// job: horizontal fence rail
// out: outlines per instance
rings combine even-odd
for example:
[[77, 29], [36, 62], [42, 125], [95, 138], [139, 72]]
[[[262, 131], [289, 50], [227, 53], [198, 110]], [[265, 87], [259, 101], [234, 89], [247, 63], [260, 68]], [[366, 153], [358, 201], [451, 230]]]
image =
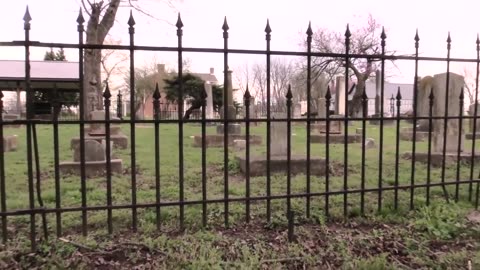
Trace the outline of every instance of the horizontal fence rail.
[[[229, 28], [226, 18], [222, 26], [223, 48], [183, 48], [183, 23], [179, 15], [176, 25], [177, 47], [143, 46], [135, 44], [135, 22], [131, 14], [127, 24], [129, 45], [94, 45], [85, 43], [84, 19], [81, 11], [77, 20], [79, 38], [78, 43], [46, 43], [30, 40], [31, 17], [27, 9], [24, 19], [24, 41], [0, 42], [0, 47], [22, 47], [25, 51], [25, 75], [22, 79], [26, 96], [25, 104], [0, 98], [0, 202], [1, 232], [4, 243], [28, 231], [33, 250], [39, 240], [48, 238], [53, 222], [57, 238], [73, 231], [65, 226], [65, 216], [70, 213], [78, 214], [80, 231], [85, 235], [89, 234], [92, 212], [105, 211], [106, 230], [111, 234], [116, 228], [118, 210], [126, 210], [130, 229], [137, 231], [151, 214], [159, 231], [168, 218], [178, 220], [178, 229], [186, 229], [191, 213], [186, 206], [198, 206], [201, 225], [205, 227], [220, 220], [226, 228], [231, 226], [233, 217], [240, 214], [245, 222], [251, 222], [253, 215], [260, 216], [268, 223], [279, 213], [285, 217], [292, 239], [294, 219], [300, 216], [311, 218], [314, 210], [328, 217], [338, 215], [346, 217], [390, 209], [398, 210], [404, 201], [408, 201], [407, 211], [431, 204], [434, 199], [444, 202], [467, 200], [478, 208], [480, 175], [477, 166], [480, 156], [476, 151], [478, 102], [473, 100], [473, 111], [466, 109], [464, 87], [457, 74], [450, 73], [451, 62], [468, 62], [476, 64], [475, 97], [478, 96], [479, 40], [472, 47], [478, 52], [475, 59], [450, 58], [451, 38], [447, 36], [447, 57], [420, 57], [418, 51], [420, 40], [417, 32], [412, 47], [416, 52], [409, 56], [386, 55], [387, 37], [383, 30], [379, 37], [380, 53], [372, 55], [352, 53], [350, 29], [345, 29], [345, 53], [316, 52], [312, 46], [313, 31], [309, 25], [305, 38], [305, 51], [271, 51], [271, 28], [268, 20], [265, 30], [265, 50], [232, 49], [229, 45]], [[175, 52], [178, 58], [177, 78], [186, 74], [182, 59], [187, 52], [223, 54], [224, 78], [221, 108], [209, 108], [207, 86], [198, 95], [201, 104], [186, 118], [188, 84], [179, 78], [177, 92], [178, 104], [164, 104], [166, 93], [157, 84], [151, 96], [152, 115], [141, 117], [135, 113], [136, 92], [135, 55], [137, 51]], [[64, 106], [56, 95], [43, 114], [35, 110], [34, 97], [35, 89], [31, 89], [30, 50], [34, 48], [70, 48], [78, 51], [79, 69], [79, 106]], [[335, 96], [330, 86], [314, 101], [314, 83], [315, 71], [311, 61], [321, 58], [327, 58], [346, 63], [353, 59], [367, 59], [377, 62], [381, 77], [377, 100], [368, 97], [366, 89], [355, 89], [361, 94], [353, 98], [347, 93], [342, 101]], [[101, 119], [87, 115], [92, 109], [84, 105], [90, 97], [84, 82], [84, 62], [87, 50], [123, 50], [129, 54], [128, 94], [113, 96], [107, 83], [95, 111], [101, 111]], [[231, 74], [229, 70], [229, 56], [235, 54], [258, 55], [265, 57], [265, 95], [260, 103], [252, 101], [253, 89], [246, 88], [241, 104], [233, 104]], [[289, 86], [281, 98], [274, 99], [271, 66], [272, 56], [301, 56], [305, 65], [305, 88], [298, 90]], [[389, 97], [385, 91], [385, 61], [406, 60], [415, 63], [412, 99], [403, 98], [401, 88]], [[435, 61], [446, 66], [445, 81], [420, 89], [418, 64], [422, 61]], [[90, 177], [91, 153], [97, 139], [105, 158], [96, 177]], [[78, 177], [63, 172], [63, 158], [73, 158], [60, 150], [68, 147], [75, 149], [73, 157]], [[27, 186], [20, 203], [7, 192], [17, 187], [16, 181]], [[304, 91], [307, 106], [300, 110], [293, 95], [295, 91]], [[27, 167], [25, 175], [15, 175], [12, 160], [16, 158]], [[92, 205], [89, 198], [104, 189], [104, 204]], [[16, 156], [8, 152], [15, 137], [13, 133], [21, 134]], [[79, 187], [74, 194], [66, 195], [62, 189], [73, 182]], [[65, 142], [66, 128], [74, 128], [76, 140]], [[151, 127], [154, 140], [149, 142], [140, 128]], [[44, 153], [41, 139], [53, 145], [53, 153]], [[153, 164], [151, 175], [144, 174], [143, 167], [147, 161]], [[192, 150], [190, 134], [193, 128], [199, 131], [197, 136], [192, 136], [197, 151]], [[120, 156], [126, 164], [121, 172], [116, 171]], [[165, 137], [170, 128], [175, 130], [175, 141]], [[344, 67], [340, 75], [349, 78], [353, 71]], [[14, 234], [9, 231], [10, 224], [23, 228]], [[219, 153], [214, 164], [208, 160], [213, 151]], [[173, 207], [179, 214], [170, 216], [164, 212]], [[344, 104], [344, 115], [339, 115], [337, 109], [340, 103]], [[129, 194], [116, 194], [121, 184]], [[121, 196], [128, 196], [128, 203], [115, 201]], [[145, 202], [141, 197], [146, 193], [154, 195]], [[335, 89], [335, 93], [351, 89], [347, 82], [344, 89]], [[237, 192], [237, 181], [242, 181], [241, 192]], [[128, 130], [128, 134], [120, 134], [117, 129]], [[45, 161], [50, 154], [54, 157], [52, 162]], [[173, 181], [175, 186], [166, 186], [167, 181]], [[148, 153], [141, 146], [147, 143]], [[175, 194], [164, 197], [166, 191]], [[53, 192], [44, 191], [53, 186]], [[19, 216], [29, 220], [18, 221]], [[220, 147], [212, 149], [214, 142]]]

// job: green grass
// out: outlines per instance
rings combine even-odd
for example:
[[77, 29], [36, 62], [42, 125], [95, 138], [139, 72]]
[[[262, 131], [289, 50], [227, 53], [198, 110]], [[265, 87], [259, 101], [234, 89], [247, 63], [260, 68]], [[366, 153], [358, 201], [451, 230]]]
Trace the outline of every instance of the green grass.
[[[414, 212], [409, 209], [410, 190], [398, 190], [398, 208], [394, 210], [394, 191], [385, 191], [382, 195], [382, 210], [378, 212], [378, 192], [365, 192], [365, 214], [360, 213], [360, 193], [348, 194], [348, 222], [384, 223], [397, 224], [411, 228], [428, 241], [455, 239], [467, 233], [469, 238], [477, 232], [466, 225], [464, 216], [474, 207], [469, 200], [468, 183], [460, 186], [458, 204], [446, 204], [442, 187], [431, 187], [431, 206], [426, 206], [426, 188], [419, 188], [414, 191]], [[180, 268], [203, 269], [226, 268], [220, 262], [230, 262], [238, 265], [231, 267], [248, 269], [262, 267], [262, 259], [275, 257], [272, 253], [255, 253], [255, 249], [235, 238], [201, 240], [205, 237], [219, 238], [215, 229], [211, 233], [202, 229], [202, 205], [185, 206], [185, 226], [188, 231], [198, 231], [190, 235], [172, 237], [159, 240], [153, 236], [157, 233], [155, 209], [138, 209], [139, 231], [144, 236], [134, 236], [145, 241], [162, 241], [163, 250], [188, 241], [194, 243], [192, 247], [172, 251], [176, 257], [172, 260]], [[55, 196], [53, 130], [50, 126], [37, 125], [40, 159], [42, 197], [46, 208], [54, 208], [58, 199], [63, 207], [80, 207], [82, 198], [80, 176], [62, 174], [59, 188], [60, 198]], [[8, 211], [28, 209], [29, 203], [25, 129], [8, 129], [4, 133], [19, 135], [19, 147], [17, 151], [5, 153], [6, 179], [6, 203]], [[179, 148], [178, 125], [162, 124], [160, 128], [160, 193], [162, 202], [179, 200]], [[155, 184], [154, 131], [151, 125], [136, 125], [137, 203], [154, 203], [156, 196]], [[184, 127], [184, 200], [202, 200], [201, 148], [194, 148], [191, 136], [201, 134], [200, 126], [187, 123]], [[311, 217], [306, 219], [306, 199], [292, 199], [292, 205], [298, 221], [303, 224], [317, 224], [321, 227], [344, 219], [344, 194], [329, 196], [331, 217], [324, 217], [325, 196], [311, 198]], [[382, 165], [383, 187], [394, 186], [398, 175], [398, 185], [409, 185], [411, 181], [411, 160], [399, 159], [398, 171], [395, 170], [396, 136], [396, 126], [385, 126]], [[347, 256], [340, 264], [347, 269], [390, 269], [394, 265], [400, 265], [388, 256], [380, 253], [372, 257], [359, 256], [346, 239], [341, 239], [334, 246], [335, 252]], [[223, 173], [224, 159], [223, 148], [207, 148], [207, 199], [222, 199], [224, 195], [224, 182]], [[114, 149], [114, 156], [123, 159], [125, 174], [112, 176], [112, 196], [114, 205], [128, 204], [132, 203], [131, 163], [130, 148], [123, 150]], [[283, 230], [287, 222], [285, 216], [286, 205], [285, 200], [272, 200], [272, 221], [267, 223], [265, 201], [253, 202], [251, 206], [252, 222], [262, 224], [269, 230]], [[368, 126], [366, 138], [374, 138], [378, 148], [365, 150], [365, 188], [377, 188], [379, 184], [379, 152], [380, 134], [378, 126]], [[330, 144], [330, 160], [335, 166], [329, 182], [331, 191], [342, 191], [344, 183], [343, 168], [345, 146]], [[29, 216], [8, 217], [11, 245], [23, 250], [28, 247], [28, 228]], [[348, 189], [357, 189], [361, 188], [361, 144], [349, 144], [348, 149]], [[235, 153], [229, 151], [229, 198], [245, 197], [246, 191], [244, 178], [235, 162]], [[87, 206], [106, 206], [106, 176], [87, 179]], [[70, 139], [79, 135], [78, 126], [62, 125], [59, 130], [61, 162], [73, 160], [73, 153], [70, 149]], [[106, 211], [88, 211], [88, 227], [90, 235], [108, 238], [106, 231]], [[62, 228], [66, 236], [78, 237], [81, 227], [81, 212], [62, 213]], [[177, 231], [179, 222], [179, 207], [161, 207], [162, 232]], [[130, 210], [113, 210], [114, 235], [120, 235], [132, 225], [132, 215]], [[292, 152], [299, 155], [306, 155], [306, 130], [304, 125], [293, 125]], [[223, 226], [223, 203], [207, 205], [207, 214], [209, 229]], [[284, 243], [285, 248], [281, 250], [291, 258], [296, 251], [304, 264], [315, 265], [315, 254], [310, 254], [302, 247]], [[245, 218], [245, 203], [230, 203], [229, 219], [231, 226], [243, 226]], [[286, 175], [278, 174], [271, 177], [271, 195], [286, 195]], [[250, 182], [251, 196], [265, 196], [267, 191], [266, 177], [253, 177]], [[225, 257], [224, 249], [215, 247], [215, 241], [239, 242], [236, 258]], [[252, 155], [266, 155], [265, 125], [252, 126], [252, 133], [263, 136], [264, 144], [252, 148]], [[292, 193], [306, 193], [307, 181], [305, 175], [292, 176]], [[415, 183], [427, 183], [427, 164], [415, 163]], [[325, 177], [311, 176], [311, 192], [325, 192]], [[452, 261], [461, 260], [473, 255], [470, 251], [456, 250], [454, 255], [441, 258]], [[311, 144], [311, 156], [325, 157], [324, 144]], [[456, 180], [456, 164], [446, 166], [445, 177], [448, 181]], [[470, 178], [470, 164], [461, 164], [459, 178], [465, 180]], [[441, 182], [441, 168], [431, 168], [431, 183]], [[412, 142], [400, 141], [400, 154], [412, 150]], [[48, 214], [49, 232], [55, 233], [55, 214]], [[427, 152], [427, 142], [417, 142], [417, 152]], [[450, 202], [454, 198], [455, 186], [447, 186]], [[121, 127], [125, 134], [130, 135], [130, 127], [126, 125]], [[349, 128], [349, 133], [354, 133], [360, 122]], [[308, 239], [312, 233], [305, 231], [306, 236], [299, 232], [299, 236]], [[471, 149], [471, 141], [465, 140], [465, 149]], [[215, 134], [215, 127], [208, 127], [207, 133]], [[39, 217], [37, 216], [37, 232], [41, 232]], [[479, 174], [478, 168], [474, 168], [474, 177]], [[89, 238], [83, 238], [76, 241], [85, 242]], [[58, 253], [58, 246], [58, 242], [53, 249]], [[188, 261], [193, 261], [199, 265], [193, 266]], [[38, 206], [36, 194], [33, 202]], [[429, 256], [426, 252], [419, 260]]]

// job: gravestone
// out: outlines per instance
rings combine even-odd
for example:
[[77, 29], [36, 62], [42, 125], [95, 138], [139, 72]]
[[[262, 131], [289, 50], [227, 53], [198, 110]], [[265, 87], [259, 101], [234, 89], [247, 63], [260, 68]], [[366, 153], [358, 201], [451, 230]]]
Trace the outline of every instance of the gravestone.
[[293, 111], [293, 118], [297, 118], [295, 119], [301, 118], [301, 105], [300, 103], [296, 103], [294, 106]]
[[335, 114], [338, 115], [346, 115], [345, 106], [345, 92], [346, 82], [344, 76], [340, 76], [336, 78], [336, 82], [335, 86], [336, 90], [335, 95]]
[[[463, 162], [468, 163], [472, 161], [472, 157], [474, 161], [480, 161], [480, 154], [469, 152], [469, 149], [464, 150], [464, 138], [463, 127], [460, 129], [459, 119], [441, 119], [446, 116], [459, 116], [461, 111], [459, 99], [462, 88], [464, 85], [464, 77], [454, 73], [449, 73], [448, 96], [446, 96], [447, 90], [446, 80], [447, 78], [447, 72], [433, 76], [432, 86], [434, 90], [433, 117], [443, 117], [438, 119], [433, 119], [432, 142], [432, 150], [431, 155], [425, 152], [415, 153], [415, 160], [424, 163], [429, 162], [434, 166], [441, 166], [445, 163], [446, 164], [454, 162]], [[404, 158], [411, 159], [412, 153], [408, 152], [403, 155]], [[446, 103], [448, 103], [448, 111], [446, 114]], [[446, 126], [446, 137], [444, 134]]]
[[[256, 156], [250, 157], [247, 161], [245, 155], [237, 155], [236, 159], [240, 166], [240, 170], [245, 174], [249, 173], [250, 176], [265, 176], [267, 173], [267, 163], [270, 162], [270, 173], [280, 173], [284, 176], [287, 171], [288, 166], [290, 165], [290, 173], [293, 175], [305, 173], [308, 161], [310, 163], [311, 173], [313, 175], [321, 176], [325, 175], [326, 169], [325, 159], [312, 156], [309, 161], [307, 160], [305, 155], [296, 155], [292, 154], [290, 158], [290, 164], [288, 160], [288, 151], [292, 149], [288, 149], [288, 122], [286, 121], [271, 122], [270, 158], [268, 160], [266, 156]], [[272, 119], [286, 119], [287, 113], [272, 113]], [[249, 172], [246, 171], [246, 165], [248, 161], [249, 167]]]
[[[223, 119], [228, 119], [232, 120], [236, 119], [236, 109], [233, 102], [233, 90], [232, 75], [232, 71], [228, 69], [227, 74], [227, 81], [224, 88], [224, 95], [227, 95], [227, 104], [223, 105], [227, 107], [227, 115], [224, 115], [225, 111], [224, 107], [220, 108], [221, 115]], [[241, 134], [241, 128], [240, 124], [236, 123], [228, 123], [228, 134]], [[224, 124], [218, 124], [216, 130], [218, 134], [224, 134]]]
[[[3, 121], [9, 123], [7, 122], [12, 122], [18, 120], [20, 120], [20, 115], [16, 114], [2, 114], [3, 120]], [[10, 128], [19, 128], [22, 126], [19, 124], [7, 124], [9, 125], [5, 125], [5, 127]]]
[[[107, 157], [105, 141], [101, 142], [94, 140], [86, 140], [84, 143], [84, 150], [85, 164], [84, 168], [86, 177], [92, 177], [102, 175], [106, 170], [107, 161]], [[70, 173], [78, 175], [81, 173], [81, 160], [80, 145], [77, 145], [74, 150], [73, 158], [73, 162], [62, 162], [58, 165], [61, 173]], [[111, 154], [110, 164], [111, 172], [119, 174], [123, 172], [121, 159], [114, 159]]]
[[[466, 134], [466, 139], [472, 140], [475, 136], [475, 140], [480, 138], [480, 104], [477, 104], [476, 120], [474, 118], [468, 119], [469, 131], [470, 132]], [[471, 104], [469, 107], [468, 114], [470, 116], [475, 117], [475, 104]], [[474, 129], [474, 122], [476, 121], [475, 130]]]
[[7, 152], [16, 151], [18, 147], [18, 136], [16, 135], [4, 135], [3, 138], [3, 148], [4, 152]]
[[[85, 140], [95, 140], [99, 142], [106, 139], [106, 134], [105, 123], [92, 123], [85, 129]], [[128, 137], [121, 132], [121, 126], [111, 123], [110, 126], [110, 139], [114, 146], [125, 150], [128, 146]], [[90, 113], [90, 119], [97, 121], [105, 121], [106, 118], [105, 111], [99, 110], [95, 110]], [[71, 139], [71, 149], [75, 149], [79, 145], [80, 137], [75, 137]], [[114, 117], [110, 117], [111, 120], [118, 120], [118, 118]]]
[[[332, 115], [329, 117], [330, 121], [330, 125], [328, 135], [328, 142], [333, 144], [356, 143], [361, 142], [362, 135], [355, 132], [350, 132], [347, 134], [344, 133], [344, 119], [343, 121], [344, 116], [340, 115]], [[311, 134], [310, 137], [312, 143], [327, 143], [327, 127], [325, 122], [321, 123], [312, 125], [312, 130], [317, 134]]]
[[204, 85], [207, 97], [206, 98], [206, 104], [205, 108], [206, 112], [205, 113], [206, 115], [206, 119], [212, 119], [214, 118], [213, 99], [212, 84], [208, 83], [210, 82], [205, 82], [205, 84]]
[[[417, 87], [417, 103], [415, 104], [416, 108], [416, 113], [417, 117], [429, 117], [429, 113], [430, 103], [429, 97], [431, 90], [433, 86], [433, 77], [427, 76], [423, 78], [418, 78]], [[424, 132], [429, 132], [429, 123], [428, 119], [417, 119], [417, 131]], [[457, 99], [458, 102], [458, 96]]]
[[[287, 126], [287, 121], [274, 122], [271, 122], [271, 131], [270, 150], [272, 156], [286, 156], [288, 151], [287, 144], [288, 133]], [[272, 115], [272, 119], [286, 119], [288, 114], [284, 113], [276, 113]]]
[[[446, 96], [447, 89], [446, 86], [447, 73], [434, 75], [433, 80], [434, 95], [435, 97], [433, 107], [433, 116], [439, 117], [450, 116], [459, 116], [461, 110], [459, 102], [460, 93], [464, 85], [464, 77], [454, 73], [449, 74], [448, 96]], [[444, 135], [445, 119], [435, 119], [433, 122], [433, 152], [443, 152], [444, 150], [448, 153], [457, 153], [457, 151], [463, 151], [463, 146], [464, 138], [461, 136], [461, 142], [459, 147], [458, 143], [458, 136], [463, 134], [463, 130], [460, 130], [458, 119], [448, 119], [446, 122], [446, 138]], [[446, 101], [448, 104], [448, 111], [446, 115], [445, 108]], [[445, 149], [443, 148], [444, 140], [446, 141]]]
[[323, 73], [316, 81], [314, 85], [314, 91], [313, 99], [314, 97], [317, 101], [317, 117], [320, 118], [325, 118], [326, 116], [326, 101], [325, 97], [327, 90], [328, 85], [328, 81], [325, 75]]

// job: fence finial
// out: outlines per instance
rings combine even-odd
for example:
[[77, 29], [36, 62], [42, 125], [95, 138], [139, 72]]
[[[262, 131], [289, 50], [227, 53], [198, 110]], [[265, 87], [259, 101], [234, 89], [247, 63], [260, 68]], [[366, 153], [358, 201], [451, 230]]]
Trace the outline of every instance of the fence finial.
[[178, 15], [178, 19], [177, 17], [176, 27], [178, 28], [182, 28], [184, 26], [182, 20], [181, 21], [181, 16], [179, 12]]
[[250, 105], [251, 93], [250, 95], [248, 84], [246, 87], [246, 90], [244, 94], [244, 105], [246, 106]]
[[103, 97], [106, 99], [110, 99], [111, 97], [112, 96], [110, 91], [108, 82], [106, 82], [106, 86], [105, 90], [103, 94]]
[[30, 14], [29, 12], [29, 8], [27, 4], [26, 9], [26, 11], [24, 15], [23, 19], [25, 23], [29, 23], [32, 19]]
[[269, 22], [269, 19], [267, 19], [266, 27], [265, 28], [265, 32], [268, 34], [272, 32]]
[[159, 89], [158, 83], [157, 81], [155, 88], [155, 90], [153, 94], [153, 98], [156, 100], [160, 99], [161, 97], [161, 95]]
[[292, 91], [291, 90], [291, 86], [289, 83], [287, 92], [286, 96], [287, 100], [291, 100], [293, 97]]
[[462, 87], [460, 93], [459, 98], [461, 103], [462, 101], [463, 103], [464, 97], [464, 87]]
[[309, 21], [308, 27], [306, 32], [307, 36], [312, 36], [313, 34], [313, 32], [311, 26], [311, 21]]
[[383, 40], [387, 38], [387, 35], [386, 35], [384, 27], [382, 25], [381, 39], [383, 39]]
[[396, 98], [397, 100], [401, 100], [402, 98], [401, 94], [400, 87], [398, 87], [397, 92]]
[[417, 43], [418, 43], [420, 39], [418, 33], [418, 28], [416, 29], [416, 33], [414, 39]]
[[132, 27], [136, 24], [135, 19], [134, 21], [132, 10], [130, 10], [130, 14], [128, 22], [128, 24], [131, 28]]
[[81, 25], [82, 24], [85, 22], [85, 18], [84, 20], [82, 9], [80, 7], [79, 12], [79, 14], [77, 18], [76, 22]]
[[346, 27], [345, 36], [346, 38], [350, 38], [351, 37], [351, 33], [349, 28], [349, 24], [348, 23]]
[[224, 24], [223, 22], [222, 28], [224, 31], [228, 31], [229, 30], [229, 26], [228, 25], [226, 15], [224, 18]]
[[364, 102], [368, 100], [368, 97], [366, 91], [366, 86], [363, 87], [362, 99]]

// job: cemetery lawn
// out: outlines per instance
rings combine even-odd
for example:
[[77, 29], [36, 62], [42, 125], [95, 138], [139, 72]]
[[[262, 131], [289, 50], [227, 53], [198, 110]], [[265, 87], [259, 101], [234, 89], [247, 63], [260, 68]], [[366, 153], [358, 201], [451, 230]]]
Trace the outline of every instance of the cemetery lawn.
[[[9, 242], [0, 249], [0, 268], [122, 268], [129, 269], [135, 266], [158, 269], [310, 269], [314, 268], [339, 269], [407, 269], [411, 268], [466, 269], [470, 263], [473, 270], [480, 267], [480, 215], [469, 200], [469, 184], [462, 184], [459, 189], [459, 203], [454, 202], [455, 186], [446, 187], [450, 203], [446, 203], [442, 187], [433, 187], [430, 191], [430, 206], [426, 206], [426, 188], [415, 188], [414, 210], [410, 211], [410, 190], [399, 190], [398, 209], [394, 207], [394, 190], [382, 193], [382, 209], [378, 211], [378, 192], [365, 192], [365, 215], [360, 214], [360, 193], [348, 194], [348, 217], [344, 218], [344, 195], [330, 195], [330, 219], [324, 216], [325, 197], [311, 197], [311, 218], [306, 218], [306, 199], [291, 199], [296, 218], [295, 234], [296, 241], [289, 243], [287, 237], [286, 203], [284, 199], [272, 201], [272, 220], [267, 222], [265, 201], [251, 202], [251, 223], [245, 224], [245, 202], [230, 202], [229, 228], [223, 227], [223, 203], [207, 205], [208, 228], [202, 228], [202, 205], [185, 205], [185, 232], [179, 232], [179, 207], [161, 207], [161, 230], [156, 229], [156, 208], [138, 210], [138, 233], [130, 231], [132, 220], [131, 210], [113, 210], [113, 236], [107, 233], [107, 211], [88, 211], [88, 237], [81, 236], [81, 213], [62, 213], [62, 227], [64, 238], [57, 240], [55, 214], [47, 214], [49, 240], [39, 243], [39, 252], [29, 254], [29, 215], [8, 218]], [[6, 128], [5, 133], [19, 135], [18, 151], [5, 153], [7, 211], [29, 209], [25, 129]], [[178, 125], [162, 124], [160, 130], [160, 192], [162, 201], [177, 201], [179, 197], [179, 153]], [[136, 130], [137, 203], [155, 203], [154, 126], [137, 124]], [[184, 200], [202, 200], [202, 185], [201, 148], [194, 148], [192, 136], [201, 134], [200, 125], [186, 124], [184, 130]], [[385, 126], [382, 162], [383, 166], [383, 186], [405, 185], [410, 184], [412, 163], [400, 156], [396, 171], [396, 126]], [[54, 208], [56, 203], [54, 173], [53, 130], [50, 126], [37, 125], [40, 158], [42, 198], [46, 208]], [[224, 198], [223, 148], [207, 148], [207, 196], [208, 200]], [[123, 160], [124, 174], [112, 176], [112, 199], [114, 205], [131, 204], [131, 164], [130, 147], [124, 150], [114, 149], [114, 156]], [[365, 188], [377, 188], [379, 183], [379, 127], [367, 125], [367, 137], [375, 140], [376, 148], [365, 150]], [[81, 201], [80, 176], [62, 175], [59, 188], [62, 207], [80, 207]], [[344, 144], [329, 145], [332, 174], [330, 178], [330, 190], [343, 191]], [[348, 149], [348, 189], [361, 188], [362, 157], [361, 144], [349, 144]], [[235, 154], [230, 147], [228, 164], [229, 174], [228, 197], [245, 197], [245, 181], [235, 160]], [[106, 176], [87, 179], [87, 206], [106, 205]], [[60, 130], [60, 161], [71, 161], [70, 139], [79, 135], [78, 125], [61, 125]], [[306, 130], [303, 124], [294, 124], [292, 128], [292, 152], [299, 155], [306, 154]], [[266, 195], [266, 177], [253, 177], [250, 181], [251, 197]], [[273, 175], [271, 179], [272, 196], [286, 194], [286, 175]], [[264, 136], [263, 145], [252, 147], [252, 155], [266, 155], [265, 125], [252, 126], [252, 134]], [[292, 193], [305, 193], [307, 184], [305, 175], [292, 176]], [[415, 166], [415, 183], [426, 183], [427, 166], [418, 162]], [[325, 177], [311, 176], [311, 192], [325, 192]], [[325, 157], [325, 144], [311, 144], [311, 156]], [[457, 165], [449, 165], [445, 172], [447, 182], [457, 179]], [[460, 164], [459, 179], [470, 179], [470, 164]], [[441, 169], [432, 167], [431, 183], [441, 182]], [[412, 150], [412, 142], [400, 141], [399, 154]], [[417, 142], [417, 152], [427, 152], [427, 142]], [[37, 215], [37, 237], [42, 238], [41, 216]], [[130, 128], [126, 124], [121, 130], [130, 137]], [[465, 149], [471, 149], [471, 141], [465, 140]], [[215, 134], [215, 127], [208, 127], [207, 133]], [[356, 123], [348, 132], [353, 133], [360, 123]], [[480, 173], [477, 165], [473, 177]], [[473, 185], [473, 199], [477, 188]]]

